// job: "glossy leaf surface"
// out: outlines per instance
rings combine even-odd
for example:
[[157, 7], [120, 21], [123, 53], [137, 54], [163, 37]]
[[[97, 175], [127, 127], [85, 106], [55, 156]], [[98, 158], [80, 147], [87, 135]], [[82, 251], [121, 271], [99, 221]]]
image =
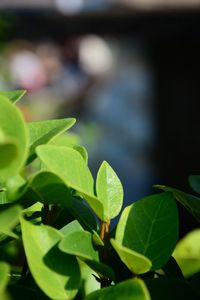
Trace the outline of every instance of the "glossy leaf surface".
[[75, 257], [62, 253], [57, 247], [57, 243], [62, 239], [62, 234], [53, 228], [45, 225], [41, 226], [32, 225], [31, 223], [21, 219], [22, 233], [22, 237], [29, 268], [36, 282], [46, 295], [47, 295], [52, 299], [58, 300], [73, 299], [77, 292], [80, 285], [80, 273], [78, 264]]
[[97, 196], [98, 198], [102, 203], [104, 210], [104, 215], [106, 220], [110, 220], [117, 216], [119, 213], [121, 209], [123, 202], [123, 188], [121, 183], [118, 177], [114, 171], [108, 163], [104, 161], [101, 166], [99, 170], [97, 175], [96, 188]]
[[152, 262], [152, 271], [161, 268], [167, 261], [173, 252], [178, 236], [178, 215], [175, 201], [171, 193], [160, 193], [143, 198], [124, 209], [117, 227], [116, 234], [116, 239], [120, 244], [145, 256]]

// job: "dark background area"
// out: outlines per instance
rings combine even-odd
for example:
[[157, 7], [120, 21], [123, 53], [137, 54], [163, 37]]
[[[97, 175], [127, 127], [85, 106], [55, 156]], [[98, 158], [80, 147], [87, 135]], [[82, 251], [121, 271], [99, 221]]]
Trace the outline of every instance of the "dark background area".
[[[200, 162], [199, 158], [200, 148], [200, 119], [199, 115], [200, 109], [200, 9], [188, 10], [175, 10], [131, 11], [119, 8], [111, 11], [92, 12], [69, 16], [65, 16], [50, 10], [7, 10], [1, 11], [1, 16], [7, 20], [6, 34], [2, 33], [1, 38], [2, 43], [15, 39], [26, 39], [33, 40], [51, 39], [60, 44], [64, 43], [64, 38], [83, 34], [94, 33], [100, 35], [111, 35], [117, 38], [126, 36], [139, 39], [145, 46], [145, 53], [151, 63], [154, 79], [154, 98], [152, 103], [155, 113], [156, 146], [153, 157], [157, 170], [157, 183], [173, 186], [191, 192], [186, 179], [190, 174], [200, 174]], [[185, 220], [181, 226], [183, 232], [197, 226], [194, 220], [181, 210]]]

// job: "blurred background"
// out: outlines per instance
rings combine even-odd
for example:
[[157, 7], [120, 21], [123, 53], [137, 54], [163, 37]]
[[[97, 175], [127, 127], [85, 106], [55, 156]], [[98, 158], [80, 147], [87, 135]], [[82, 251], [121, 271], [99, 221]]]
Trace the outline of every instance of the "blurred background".
[[[187, 182], [188, 175], [200, 173], [200, 162], [199, 158], [200, 148], [200, 119], [199, 115], [200, 107], [200, 0], [33, 0], [0, 0], [0, 89], [27, 89], [27, 95], [19, 104], [27, 120], [32, 121], [56, 118], [77, 117], [77, 124], [73, 130], [79, 135], [83, 145], [87, 147], [89, 154], [89, 165], [95, 177], [102, 160], [107, 160], [117, 172], [124, 186], [126, 205], [154, 191], [151, 185], [157, 183], [170, 185], [190, 192]], [[195, 222], [182, 210], [185, 220], [182, 226], [184, 230], [195, 226]]]

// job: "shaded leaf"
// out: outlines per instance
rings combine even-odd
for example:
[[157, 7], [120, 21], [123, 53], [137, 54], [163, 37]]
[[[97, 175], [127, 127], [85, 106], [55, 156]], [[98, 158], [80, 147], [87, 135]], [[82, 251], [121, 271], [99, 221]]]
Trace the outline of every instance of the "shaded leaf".
[[1, 132], [0, 137], [0, 154], [1, 152], [0, 159], [0, 169], [7, 168], [5, 167], [9, 166], [12, 161], [15, 160], [18, 154], [18, 144], [17, 144], [15, 139], [7, 138]]
[[21, 218], [22, 236], [25, 252], [30, 270], [36, 282], [46, 295], [55, 300], [68, 299], [72, 299], [76, 294], [80, 285], [80, 273], [78, 264], [75, 257], [63, 253], [57, 248], [57, 244], [61, 239], [63, 234], [51, 227], [43, 225], [44, 226], [36, 226], [22, 219]]
[[121, 183], [118, 177], [114, 171], [109, 164], [105, 161], [104, 161], [100, 167], [97, 175], [96, 188], [97, 196], [98, 198], [102, 203], [104, 210], [104, 217], [106, 220], [110, 220], [117, 216], [119, 213], [121, 209], [123, 202], [123, 188]]
[[73, 118], [67, 118], [65, 119], [51, 120], [28, 123], [28, 126], [30, 138], [30, 146], [28, 162], [29, 163], [36, 157], [35, 150], [36, 147], [40, 145], [45, 144], [49, 142], [55, 138], [58, 135], [62, 133], [67, 130], [73, 126], [76, 120]]
[[197, 197], [190, 194], [188, 194], [177, 189], [171, 187], [160, 185], [154, 185], [154, 187], [165, 191], [172, 192], [175, 199], [181, 204], [194, 216], [196, 220], [200, 222], [200, 198]]
[[97, 221], [94, 214], [90, 208], [86, 203], [79, 199], [73, 198], [72, 201], [72, 205], [69, 209], [72, 215], [75, 217], [85, 230], [92, 232], [98, 230]]
[[145, 280], [145, 282], [147, 286], [150, 293], [151, 297], [152, 300], [165, 300], [174, 299], [189, 300], [187, 299], [198, 300], [199, 296], [193, 291], [188, 282], [187, 282], [183, 280], [171, 278], [159, 278], [155, 279], [151, 279]]
[[111, 239], [111, 243], [114, 248], [126, 266], [135, 274], [142, 274], [148, 272], [151, 268], [152, 264], [150, 260], [146, 257], [128, 248], [121, 245], [120, 243], [113, 239]]
[[195, 290], [195, 291], [198, 295], [200, 298], [200, 288], [199, 290], [200, 284], [200, 272], [198, 273], [197, 273], [190, 278], [189, 283], [192, 289]]
[[184, 278], [183, 274], [179, 266], [173, 256], [171, 256], [168, 261], [166, 265], [162, 267], [162, 269], [164, 272], [166, 276], [173, 277], [181, 279], [185, 279]]
[[165, 265], [172, 253], [175, 247], [178, 236], [178, 215], [176, 203], [171, 193], [161, 193], [145, 197], [124, 209], [118, 224], [116, 232], [116, 239], [120, 244], [149, 258], [152, 263], [152, 270], [158, 269]]
[[13, 206], [1, 212], [0, 213], [0, 232], [4, 234], [8, 235], [15, 238], [18, 236], [12, 232], [12, 229], [18, 224], [20, 216], [22, 211], [21, 207], [17, 206]]
[[60, 178], [53, 173], [52, 173], [48, 171], [42, 171], [35, 174], [30, 180], [29, 186], [40, 196], [41, 200], [42, 203], [49, 204], [58, 204], [64, 206], [69, 206], [71, 202], [71, 194], [70, 190]]
[[9, 278], [8, 274], [10, 270], [10, 268], [8, 264], [4, 262], [0, 262], [0, 296], [2, 296], [6, 289], [7, 284], [9, 280]]
[[142, 280], [140, 279], [130, 279], [128, 280], [120, 283], [113, 286], [102, 289], [94, 292], [88, 295], [85, 299], [86, 300], [114, 300], [112, 299], [119, 300], [133, 300], [131, 299], [138, 300], [151, 300], [149, 293], [146, 286]]
[[191, 175], [190, 177], [189, 175], [188, 181], [189, 179], [189, 183], [191, 187], [196, 193], [200, 194], [200, 175]]
[[4, 182], [6, 180], [11, 176], [18, 174], [25, 162], [27, 156], [28, 146], [28, 133], [21, 113], [7, 98], [0, 96], [0, 143], [1, 153], [0, 164], [0, 181]]

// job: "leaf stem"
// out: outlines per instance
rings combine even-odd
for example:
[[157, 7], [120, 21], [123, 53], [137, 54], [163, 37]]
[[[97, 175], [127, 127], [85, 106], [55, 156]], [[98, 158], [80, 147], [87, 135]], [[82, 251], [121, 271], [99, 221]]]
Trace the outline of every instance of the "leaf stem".
[[[99, 248], [99, 253], [100, 261], [105, 264], [109, 263], [108, 262], [108, 252], [107, 245], [109, 240], [109, 236], [110, 222], [105, 222], [100, 220], [100, 237], [104, 243], [104, 244], [103, 248], [101, 245]], [[110, 279], [107, 278], [103, 276], [100, 277], [101, 288], [109, 286], [111, 282]]]

